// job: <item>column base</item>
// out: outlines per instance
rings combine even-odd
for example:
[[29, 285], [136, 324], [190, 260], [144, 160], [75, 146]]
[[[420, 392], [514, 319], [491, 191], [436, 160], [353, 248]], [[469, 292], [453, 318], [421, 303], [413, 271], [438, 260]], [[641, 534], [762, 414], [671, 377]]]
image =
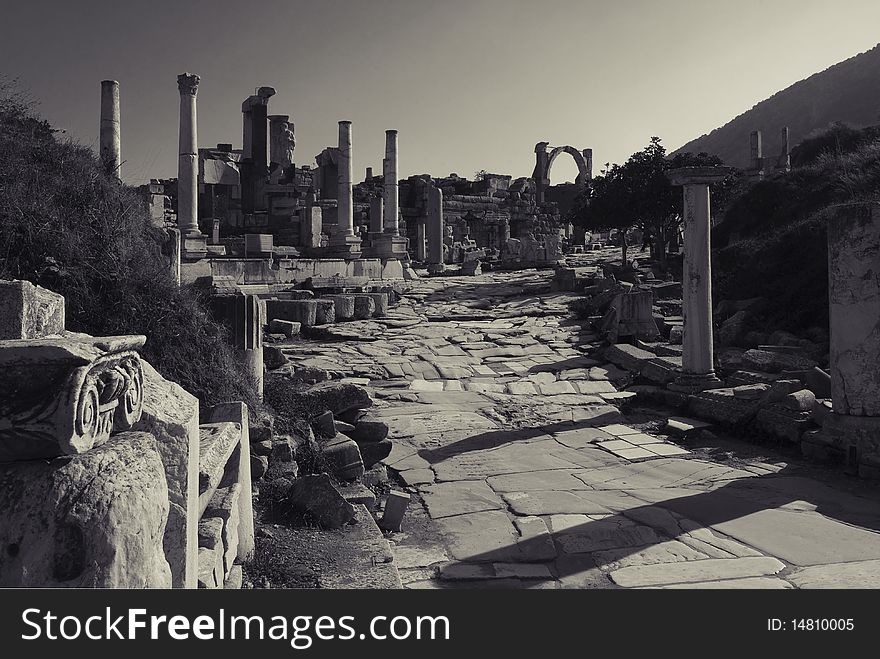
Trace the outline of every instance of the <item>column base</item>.
[[704, 374], [696, 374], [688, 373], [678, 376], [674, 381], [667, 385], [670, 390], [685, 393], [696, 393], [708, 389], [717, 388], [722, 384], [720, 379], [714, 374], [714, 370]]
[[208, 237], [197, 230], [189, 230], [181, 232], [181, 258], [185, 261], [194, 261], [206, 258], [207, 254], [207, 245]]
[[408, 251], [408, 239], [402, 236], [384, 233], [376, 235], [371, 242], [369, 251], [369, 255], [373, 257], [385, 259], [391, 259], [408, 260], [409, 256]]
[[330, 254], [334, 257], [348, 259], [357, 259], [362, 257], [362, 241], [359, 236], [343, 234], [335, 234], [331, 239], [329, 249]]

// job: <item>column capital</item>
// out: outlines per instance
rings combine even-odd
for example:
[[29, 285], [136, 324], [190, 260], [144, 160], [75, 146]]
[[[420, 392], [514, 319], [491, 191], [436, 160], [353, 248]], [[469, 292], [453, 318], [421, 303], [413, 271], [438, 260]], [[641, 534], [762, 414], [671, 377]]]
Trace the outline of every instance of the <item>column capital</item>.
[[385, 131], [386, 135], [396, 135], [398, 134], [398, 130], [396, 129], [388, 129]]
[[181, 95], [190, 94], [188, 95], [197, 96], [198, 86], [200, 82], [200, 76], [186, 72], [185, 73], [179, 74], [177, 78], [179, 91]]
[[706, 185], [719, 182], [734, 172], [734, 168], [726, 166], [690, 166], [667, 170], [666, 175], [672, 184], [684, 186], [702, 184]]

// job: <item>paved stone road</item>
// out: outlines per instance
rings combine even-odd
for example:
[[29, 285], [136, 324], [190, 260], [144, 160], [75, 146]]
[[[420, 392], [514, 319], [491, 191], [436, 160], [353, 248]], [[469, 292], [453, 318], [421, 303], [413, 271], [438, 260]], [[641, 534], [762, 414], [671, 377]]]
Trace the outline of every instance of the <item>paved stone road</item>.
[[856, 486], [862, 497], [781, 464], [738, 459], [733, 467], [688, 451], [641, 417], [621, 415], [617, 407], [630, 396], [613, 385], [624, 373], [588, 356], [598, 342], [582, 323], [572, 319], [566, 304], [574, 294], [550, 293], [550, 270], [421, 280], [386, 319], [336, 325], [332, 342], [304, 342], [284, 350], [295, 363], [326, 368], [369, 388], [378, 405], [370, 413], [388, 423], [395, 446], [386, 463], [417, 496], [408, 511], [404, 531], [391, 536], [397, 566], [407, 587], [668, 588], [751, 588], [880, 587], [880, 499], [875, 488]]

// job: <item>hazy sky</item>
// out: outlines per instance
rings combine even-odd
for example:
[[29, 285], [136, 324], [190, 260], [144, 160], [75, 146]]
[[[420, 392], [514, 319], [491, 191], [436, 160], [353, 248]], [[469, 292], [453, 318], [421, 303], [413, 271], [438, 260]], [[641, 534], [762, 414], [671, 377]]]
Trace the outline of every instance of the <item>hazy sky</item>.
[[[41, 114], [81, 142], [97, 144], [101, 79], [121, 81], [123, 174], [129, 183], [176, 175], [178, 95], [175, 76], [185, 70], [202, 76], [198, 99], [200, 146], [229, 142], [241, 148], [241, 101], [261, 85], [275, 86], [278, 94], [270, 100], [270, 114], [290, 114], [297, 130], [296, 164], [311, 164], [321, 148], [336, 143], [338, 119], [353, 120], [355, 176], [360, 181], [367, 165], [380, 172], [385, 128], [399, 129], [401, 178], [416, 173], [473, 175], [479, 169], [527, 177], [534, 166], [533, 147], [539, 141], [594, 149], [595, 171], [606, 161], [620, 162], [659, 134], [669, 151], [720, 125], [793, 82], [874, 46], [880, 38], [880, 0], [197, 0], [0, 0], [0, 72], [19, 78], [40, 103]], [[554, 183], [575, 179], [571, 158], [558, 159], [551, 174]]]

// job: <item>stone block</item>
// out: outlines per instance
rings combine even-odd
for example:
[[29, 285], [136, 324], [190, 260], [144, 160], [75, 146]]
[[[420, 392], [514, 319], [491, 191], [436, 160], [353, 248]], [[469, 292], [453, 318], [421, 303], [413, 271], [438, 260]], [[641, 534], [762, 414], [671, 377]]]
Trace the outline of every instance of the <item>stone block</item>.
[[239, 532], [240, 512], [239, 499], [242, 494], [242, 489], [237, 482], [228, 487], [216, 489], [205, 510], [205, 517], [220, 518], [223, 523], [222, 539], [223, 563], [223, 569], [222, 578], [218, 579], [218, 588], [222, 585], [236, 560], [239, 544]]
[[376, 305], [374, 299], [369, 295], [363, 294], [365, 295], [354, 295], [355, 311], [354, 316], [356, 320], [363, 320], [368, 319], [374, 316], [376, 309]]
[[389, 304], [389, 298], [388, 293], [383, 292], [367, 293], [367, 295], [373, 300], [375, 307], [373, 317], [383, 318], [387, 315]]
[[380, 528], [389, 531], [400, 531], [402, 521], [411, 498], [409, 494], [395, 490], [391, 490], [386, 499], [382, 518], [379, 523]]
[[197, 547], [197, 531], [199, 516], [198, 485], [199, 479], [199, 401], [177, 384], [164, 379], [149, 363], [143, 361], [144, 381], [143, 414], [133, 429], [151, 433], [156, 439], [159, 454], [165, 467], [165, 478], [170, 506], [164, 544], [175, 588], [195, 588], [198, 568]]
[[241, 428], [236, 424], [227, 422], [200, 424], [199, 465], [199, 514], [202, 516], [216, 489], [223, 479], [227, 465], [233, 453], [238, 447], [241, 440]]
[[335, 306], [334, 301], [329, 299], [322, 298], [315, 301], [316, 307], [316, 314], [315, 325], [327, 325], [336, 323]]
[[286, 320], [300, 323], [301, 327], [313, 327], [316, 323], [317, 307], [316, 300], [266, 300], [267, 313], [267, 317], [271, 323], [273, 319]]
[[284, 335], [285, 337], [289, 338], [300, 333], [301, 327], [301, 323], [287, 320], [276, 319], [272, 319], [269, 324], [270, 332]]
[[129, 430], [140, 419], [143, 401], [143, 368], [137, 350], [144, 344], [145, 336], [92, 337], [82, 334], [27, 340], [0, 340], [0, 416], [5, 426], [0, 435], [0, 461], [37, 459], [84, 452], [108, 440], [111, 432]]
[[163, 536], [169, 511], [169, 494], [162, 460], [154, 437], [145, 432], [125, 432], [117, 435], [101, 446], [81, 455], [0, 465], [0, 581], [1, 587], [171, 588], [172, 576], [163, 545]]
[[59, 334], [65, 330], [65, 301], [63, 296], [24, 280], [0, 280], [0, 340], [15, 339], [37, 339]]
[[605, 352], [605, 357], [609, 362], [636, 373], [640, 372], [646, 363], [656, 357], [655, 354], [628, 344], [617, 344], [608, 347]]
[[354, 296], [350, 295], [327, 295], [324, 299], [332, 300], [335, 306], [335, 310], [336, 320], [343, 321], [353, 320], [355, 316], [355, 303]]
[[356, 514], [352, 505], [344, 499], [338, 490], [334, 487], [327, 474], [303, 476], [294, 481], [283, 500], [284, 508], [281, 515], [293, 513], [307, 514], [324, 529], [338, 529], [352, 520]]
[[249, 410], [245, 403], [237, 401], [218, 404], [208, 409], [207, 414], [209, 422], [230, 422], [236, 425], [240, 430], [238, 446], [231, 456], [227, 470], [227, 475], [233, 475], [235, 481], [241, 488], [239, 499], [239, 523], [238, 534], [239, 544], [237, 554], [240, 560], [251, 560], [255, 546], [254, 535], [254, 516], [252, 498], [252, 487], [251, 460], [249, 436]]

